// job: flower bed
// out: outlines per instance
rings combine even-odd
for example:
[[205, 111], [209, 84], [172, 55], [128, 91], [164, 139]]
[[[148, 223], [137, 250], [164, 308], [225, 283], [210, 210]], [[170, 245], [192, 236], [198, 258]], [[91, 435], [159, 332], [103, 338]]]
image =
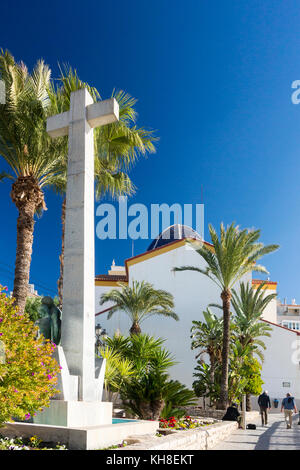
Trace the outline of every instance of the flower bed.
[[168, 419], [163, 419], [162, 417], [159, 421], [159, 427], [162, 429], [185, 430], [193, 429], [207, 426], [212, 424], [216, 421], [211, 421], [199, 419], [197, 418], [193, 418], [190, 416], [186, 416], [177, 420], [174, 416]]
[[61, 445], [60, 443], [55, 444], [45, 443], [40, 440], [37, 436], [33, 436], [29, 439], [19, 438], [7, 438], [9, 437], [0, 438], [0, 450], [67, 450], [65, 445]]

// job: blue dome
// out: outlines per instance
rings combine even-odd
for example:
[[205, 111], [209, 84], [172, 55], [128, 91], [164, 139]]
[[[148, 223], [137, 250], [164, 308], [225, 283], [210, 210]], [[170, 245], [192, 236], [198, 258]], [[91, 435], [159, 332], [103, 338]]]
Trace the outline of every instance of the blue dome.
[[152, 241], [147, 250], [148, 251], [161, 247], [177, 240], [187, 238], [191, 238], [201, 240], [200, 235], [194, 230], [190, 227], [185, 225], [176, 224], [169, 227], [164, 230]]

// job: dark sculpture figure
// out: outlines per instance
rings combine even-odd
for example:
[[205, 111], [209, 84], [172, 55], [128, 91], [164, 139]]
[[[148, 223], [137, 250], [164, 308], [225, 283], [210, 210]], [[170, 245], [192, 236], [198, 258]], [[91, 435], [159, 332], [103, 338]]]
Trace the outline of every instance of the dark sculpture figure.
[[55, 305], [53, 299], [48, 296], [43, 297], [41, 305], [38, 310], [40, 318], [36, 322], [39, 328], [39, 332], [47, 339], [58, 345], [60, 341], [61, 337], [61, 312], [59, 308]]

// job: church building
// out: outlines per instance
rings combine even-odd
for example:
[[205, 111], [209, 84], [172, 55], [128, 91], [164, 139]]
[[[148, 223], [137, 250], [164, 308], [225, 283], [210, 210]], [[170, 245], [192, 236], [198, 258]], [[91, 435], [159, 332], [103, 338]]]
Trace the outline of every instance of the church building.
[[[179, 317], [179, 322], [169, 318], [155, 316], [151, 317], [141, 324], [142, 331], [166, 340], [164, 345], [174, 356], [177, 364], [170, 369], [172, 378], [180, 381], [189, 387], [192, 385], [194, 368], [196, 364], [195, 356], [196, 352], [191, 350], [190, 330], [193, 320], [203, 320], [202, 313], [210, 303], [221, 303], [220, 290], [216, 284], [206, 276], [200, 273], [191, 271], [174, 272], [172, 268], [190, 265], [205, 269], [207, 263], [186, 242], [186, 238], [200, 240], [200, 236], [192, 228], [182, 225], [173, 225], [162, 232], [149, 246], [147, 251], [126, 260], [124, 266], [116, 266], [114, 262], [107, 274], [97, 275], [95, 280], [96, 302], [96, 319], [111, 337], [117, 331], [128, 336], [131, 324], [129, 319], [124, 312], [116, 312], [111, 319], [107, 321], [107, 315], [112, 305], [106, 304], [100, 307], [100, 299], [102, 294], [114, 288], [120, 289], [119, 283], [130, 285], [133, 280], [150, 282], [155, 288], [165, 290], [173, 294], [175, 306], [174, 310]], [[271, 337], [262, 338], [268, 348], [264, 353], [265, 359], [263, 364], [262, 377], [265, 383], [264, 387], [269, 391], [271, 399], [283, 397], [288, 391], [300, 400], [300, 358], [296, 361], [298, 338], [300, 343], [300, 332], [289, 329], [277, 323], [277, 302], [274, 298], [264, 311], [262, 319], [272, 326]], [[243, 277], [242, 282], [249, 282], [256, 289], [262, 281], [254, 279], [250, 273]], [[266, 294], [277, 292], [277, 282], [266, 281], [265, 290]], [[215, 313], [220, 315], [221, 311], [216, 310]], [[213, 246], [208, 243], [203, 242], [208, 246]]]

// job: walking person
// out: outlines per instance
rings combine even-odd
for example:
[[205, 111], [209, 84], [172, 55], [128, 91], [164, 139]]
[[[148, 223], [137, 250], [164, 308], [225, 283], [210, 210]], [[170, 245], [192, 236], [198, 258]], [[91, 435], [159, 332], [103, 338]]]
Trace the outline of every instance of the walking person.
[[268, 409], [271, 409], [271, 403], [269, 395], [267, 390], [266, 390], [259, 396], [258, 400], [258, 404], [260, 408], [260, 412], [261, 416], [262, 426], [267, 425], [268, 421]]
[[293, 410], [296, 414], [297, 413], [297, 409], [294, 401], [294, 397], [292, 397], [290, 393], [287, 393], [285, 398], [282, 400], [281, 411], [281, 412], [284, 410], [285, 421], [287, 426], [287, 430], [292, 428], [292, 420]]

